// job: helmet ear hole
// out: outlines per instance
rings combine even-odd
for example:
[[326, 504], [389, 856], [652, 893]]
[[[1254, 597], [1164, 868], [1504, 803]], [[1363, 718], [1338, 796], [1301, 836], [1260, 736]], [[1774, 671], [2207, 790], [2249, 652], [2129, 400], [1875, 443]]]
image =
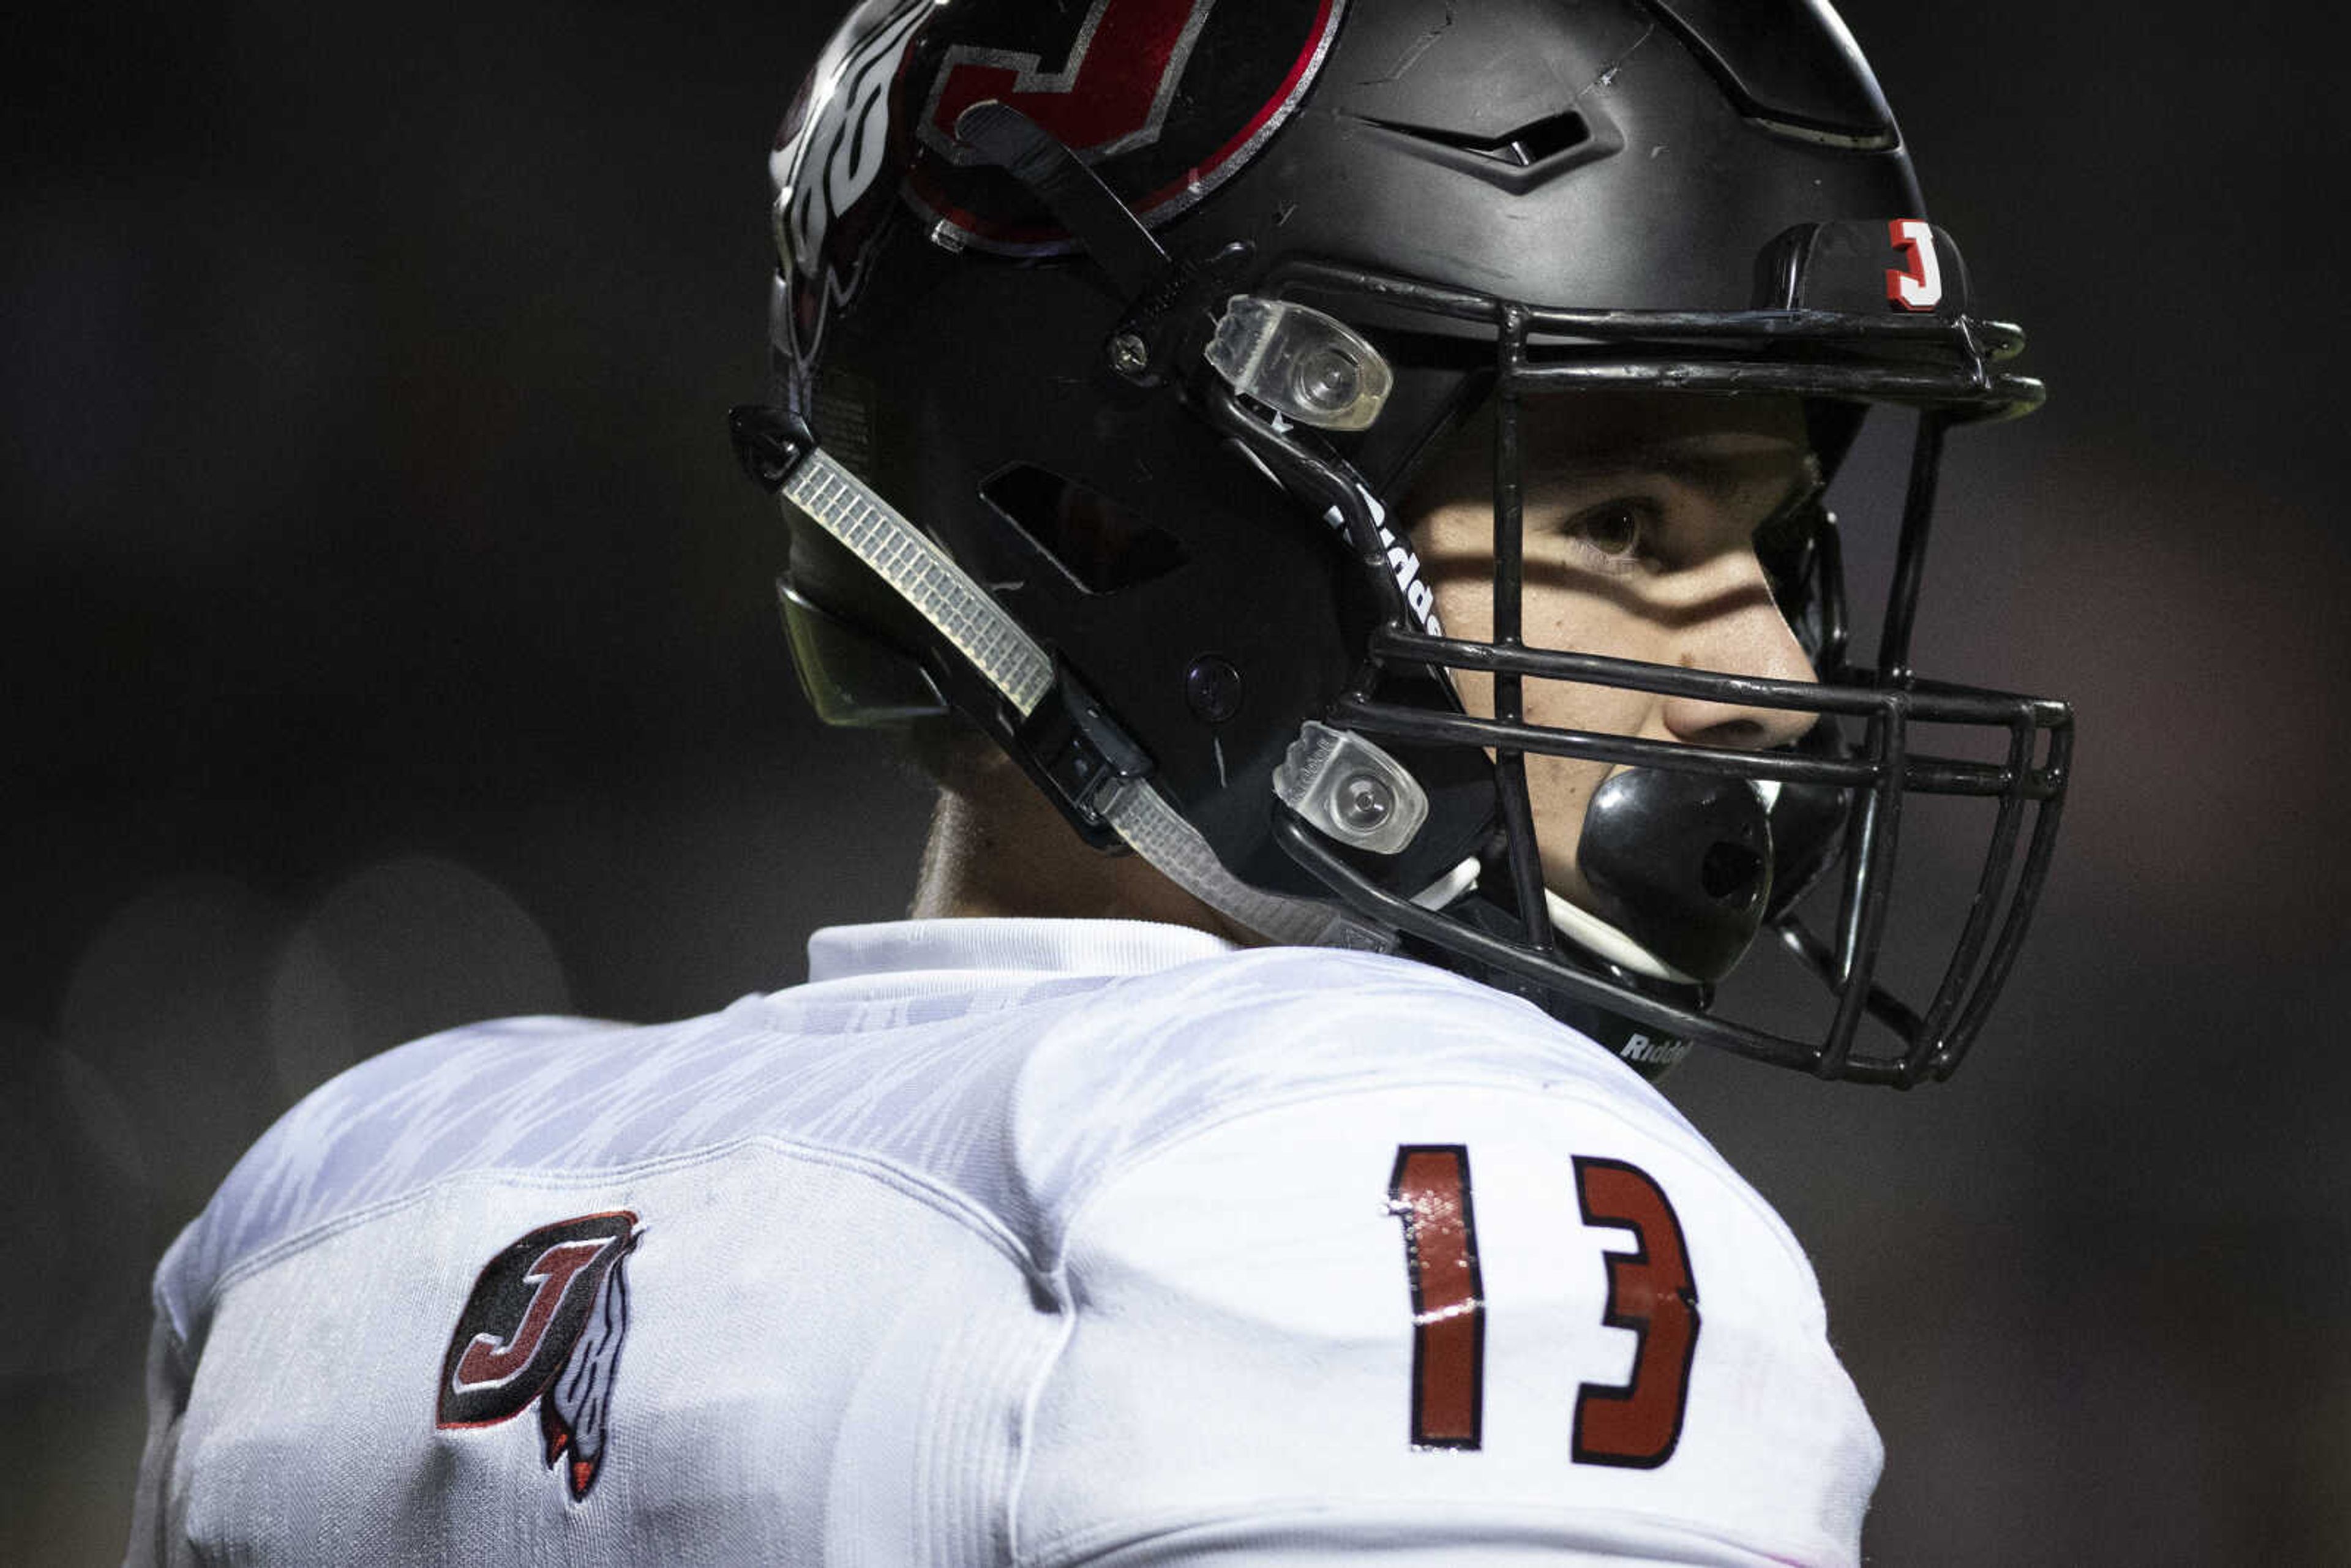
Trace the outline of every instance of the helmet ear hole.
[[1082, 485], [1033, 464], [1006, 465], [981, 484], [980, 497], [1084, 593], [1108, 594], [1156, 579], [1182, 566], [1188, 557], [1177, 538], [1139, 514]]

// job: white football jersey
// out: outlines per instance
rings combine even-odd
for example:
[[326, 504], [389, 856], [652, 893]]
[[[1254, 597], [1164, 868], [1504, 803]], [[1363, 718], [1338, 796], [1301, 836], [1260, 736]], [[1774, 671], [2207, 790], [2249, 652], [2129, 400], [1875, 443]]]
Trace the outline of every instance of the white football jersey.
[[765, 1563], [918, 1568], [1326, 1564], [1368, 1552], [1381, 1564], [1854, 1564], [1880, 1443], [1827, 1339], [1817, 1282], [1782, 1222], [1674, 1110], [1623, 1064], [1522, 1001], [1410, 961], [1320, 949], [1232, 950], [1206, 934], [1128, 922], [913, 922], [820, 932], [808, 985], [659, 1028], [529, 1019], [454, 1030], [371, 1060], [308, 1096], [247, 1155], [160, 1267], [148, 1440], [131, 1563]]

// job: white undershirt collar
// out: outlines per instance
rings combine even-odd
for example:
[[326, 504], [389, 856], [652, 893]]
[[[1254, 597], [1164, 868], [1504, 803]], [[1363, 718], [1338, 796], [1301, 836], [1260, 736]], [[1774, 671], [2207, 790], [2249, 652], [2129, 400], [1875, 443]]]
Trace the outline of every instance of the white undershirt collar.
[[914, 920], [827, 927], [815, 933], [809, 941], [810, 983], [923, 973], [985, 971], [1006, 974], [1116, 975], [1150, 973], [1230, 952], [1235, 945], [1210, 934], [1177, 925], [1131, 920], [1018, 918], [956, 918]]

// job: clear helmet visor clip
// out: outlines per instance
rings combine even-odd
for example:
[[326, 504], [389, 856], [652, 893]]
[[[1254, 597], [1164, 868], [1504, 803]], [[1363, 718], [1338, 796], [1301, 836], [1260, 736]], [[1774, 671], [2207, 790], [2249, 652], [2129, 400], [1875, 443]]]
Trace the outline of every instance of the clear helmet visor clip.
[[1274, 773], [1273, 789], [1278, 798], [1323, 835], [1350, 847], [1383, 854], [1396, 854], [1407, 848], [1428, 818], [1427, 794], [1411, 773], [1379, 747], [1361, 736], [1309, 720]]
[[1355, 431], [1366, 428], [1377, 418], [1395, 383], [1392, 370], [1379, 351], [1344, 322], [1310, 307], [1249, 295], [1230, 296], [1204, 354], [1208, 363], [1235, 391], [1293, 423], [1322, 430]]

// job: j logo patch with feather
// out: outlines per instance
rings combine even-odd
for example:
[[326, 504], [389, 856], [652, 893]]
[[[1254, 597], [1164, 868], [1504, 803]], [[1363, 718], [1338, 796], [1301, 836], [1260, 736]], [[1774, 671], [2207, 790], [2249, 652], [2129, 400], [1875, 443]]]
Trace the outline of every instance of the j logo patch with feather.
[[586, 1498], [604, 1458], [614, 1378], [629, 1312], [623, 1262], [641, 1237], [635, 1214], [623, 1209], [580, 1217], [533, 1229], [500, 1251], [482, 1270], [453, 1332], [441, 1369], [436, 1426], [444, 1429], [486, 1427], [508, 1421], [537, 1402], [545, 1463], [551, 1468], [568, 1459], [564, 1475], [573, 1500]]

